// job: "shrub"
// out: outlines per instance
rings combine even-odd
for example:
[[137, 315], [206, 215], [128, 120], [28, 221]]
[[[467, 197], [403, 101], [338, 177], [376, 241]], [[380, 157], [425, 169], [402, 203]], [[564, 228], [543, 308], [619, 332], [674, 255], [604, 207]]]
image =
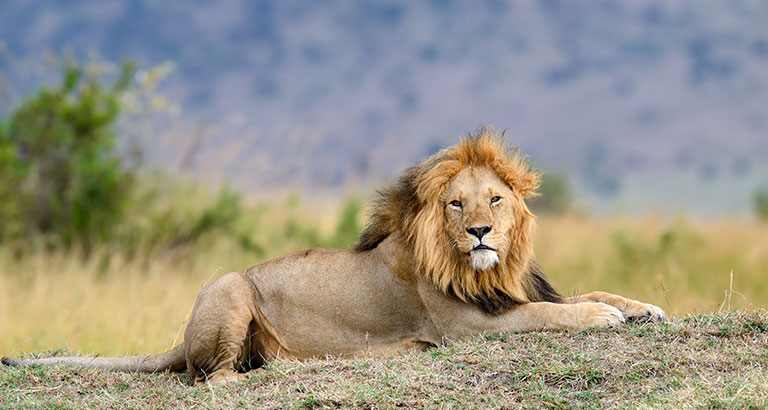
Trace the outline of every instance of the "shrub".
[[149, 90], [166, 71], [150, 70], [147, 76], [153, 84], [134, 84], [135, 66], [125, 62], [116, 77], [110, 82], [100, 74], [75, 64], [65, 66], [59, 86], [45, 87], [12, 110], [8, 119], [0, 121], [0, 243], [13, 248], [19, 253], [33, 244], [42, 242], [48, 249], [59, 247], [83, 249], [86, 257], [95, 246], [104, 244], [110, 253], [122, 252], [132, 256], [139, 254], [147, 255], [192, 245], [212, 231], [225, 232], [243, 248], [259, 253], [261, 249], [242, 226], [241, 198], [237, 192], [223, 187], [215, 196], [177, 178], [126, 167], [117, 152], [117, 121], [125, 105], [121, 104]]
[[351, 247], [356, 241], [363, 228], [359, 220], [359, 214], [362, 208], [361, 201], [356, 198], [350, 198], [346, 203], [341, 210], [339, 220], [333, 236], [328, 241], [327, 247], [343, 249]]
[[[361, 201], [354, 197], [346, 200], [339, 212], [338, 220], [333, 231], [327, 234], [323, 234], [314, 225], [291, 216], [285, 224], [282, 235], [285, 239], [293, 242], [300, 248], [312, 248], [319, 247], [323, 248], [342, 249], [351, 248], [364, 228], [360, 222]], [[293, 210], [297, 207], [298, 197], [294, 195], [289, 201], [288, 208]]]
[[564, 213], [570, 209], [572, 200], [572, 195], [569, 180], [564, 174], [558, 173], [544, 173], [541, 180], [541, 184], [539, 190], [539, 196], [531, 198], [528, 202], [528, 204], [534, 213], [547, 213], [560, 214]]
[[214, 233], [222, 234], [229, 240], [233, 241], [243, 249], [259, 255], [263, 254], [263, 249], [253, 241], [249, 229], [252, 225], [245, 221], [239, 193], [225, 186], [214, 193], [202, 189], [191, 182], [177, 178], [172, 178], [160, 173], [140, 173], [137, 179], [136, 189], [123, 222], [111, 241], [112, 245], [123, 252], [132, 255], [150, 256], [167, 251], [175, 251], [186, 248], [193, 248]]
[[768, 222], [768, 190], [762, 188], [755, 191], [753, 198], [753, 205], [754, 211], [758, 219], [762, 221]]
[[121, 71], [110, 87], [103, 87], [101, 78], [97, 75], [85, 76], [82, 68], [72, 65], [65, 68], [60, 85], [52, 88], [46, 87], [14, 109], [0, 129], [0, 204], [0, 219], [4, 221], [0, 226], [0, 240], [18, 240], [41, 234], [49, 241], [69, 245], [79, 241], [86, 249], [95, 242], [107, 239], [112, 228], [120, 220], [133, 185], [132, 173], [122, 167], [115, 150], [116, 135], [115, 122], [120, 112], [119, 97], [130, 84], [135, 69], [132, 63], [124, 63]]

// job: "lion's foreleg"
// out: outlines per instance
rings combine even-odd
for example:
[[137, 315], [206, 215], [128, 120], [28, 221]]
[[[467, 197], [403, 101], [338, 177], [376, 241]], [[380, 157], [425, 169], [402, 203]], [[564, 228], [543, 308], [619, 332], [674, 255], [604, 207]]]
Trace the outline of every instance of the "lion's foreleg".
[[604, 328], [619, 325], [625, 321], [623, 313], [614, 307], [603, 303], [593, 302], [563, 304], [544, 302], [522, 304], [498, 319], [510, 323], [509, 328], [502, 331], [509, 331], [522, 332], [540, 330], [575, 330], [589, 328]]
[[444, 337], [453, 340], [469, 337], [479, 334], [511, 332], [518, 333], [545, 330], [578, 330], [588, 328], [603, 328], [617, 326], [625, 321], [623, 313], [616, 308], [603, 303], [590, 302], [569, 304], [546, 302], [533, 302], [519, 305], [507, 312], [499, 315], [488, 315], [477, 308], [468, 306], [460, 311], [446, 312], [445, 316], [436, 312], [432, 316], [440, 322]]
[[211, 375], [206, 379], [198, 378], [195, 379], [195, 386], [204, 384], [208, 384], [216, 386], [226, 385], [232, 382], [236, 382], [245, 378], [246, 374], [244, 373], [239, 373], [233, 370], [228, 369], [224, 369], [215, 373]]
[[646, 319], [654, 321], [663, 321], [665, 318], [665, 312], [660, 308], [654, 305], [641, 302], [606, 292], [600, 291], [595, 291], [587, 294], [574, 296], [564, 299], [564, 303], [597, 302], [604, 303], [615, 307], [619, 309], [630, 319]]

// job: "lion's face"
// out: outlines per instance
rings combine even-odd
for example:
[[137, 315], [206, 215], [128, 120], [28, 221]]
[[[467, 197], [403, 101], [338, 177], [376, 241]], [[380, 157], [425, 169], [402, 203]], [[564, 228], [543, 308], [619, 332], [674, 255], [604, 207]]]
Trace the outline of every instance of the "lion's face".
[[524, 199], [535, 194], [540, 176], [516, 150], [507, 150], [501, 138], [487, 130], [462, 141], [459, 145], [442, 150], [411, 168], [392, 186], [384, 190], [374, 208], [372, 221], [363, 233], [355, 249], [361, 251], [373, 249], [394, 233], [412, 260], [409, 266], [428, 278], [437, 288], [462, 300], [480, 304], [488, 312], [497, 312], [507, 303], [523, 303], [531, 300], [526, 286], [532, 286], [529, 273], [534, 259], [532, 239], [535, 228], [535, 217], [526, 206]]
[[501, 260], [505, 260], [510, 249], [509, 233], [515, 226], [515, 206], [518, 202], [512, 190], [491, 170], [485, 167], [468, 167], [459, 172], [445, 188], [445, 206], [446, 232], [459, 258], [463, 258], [476, 270], [482, 271], [495, 267]]

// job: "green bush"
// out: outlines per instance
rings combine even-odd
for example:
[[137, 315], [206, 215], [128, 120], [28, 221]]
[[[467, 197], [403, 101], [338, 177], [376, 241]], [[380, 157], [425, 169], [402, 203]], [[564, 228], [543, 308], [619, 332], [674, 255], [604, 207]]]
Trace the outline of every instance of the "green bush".
[[116, 124], [122, 111], [121, 96], [136, 95], [141, 86], [134, 83], [135, 66], [125, 62], [111, 84], [101, 76], [76, 65], [65, 66], [60, 86], [42, 87], [39, 92], [13, 109], [8, 119], [0, 120], [0, 244], [13, 247], [18, 252], [40, 242], [47, 248], [76, 247], [88, 255], [95, 246], [105, 247], [111, 253], [117, 252], [148, 255], [166, 250], [176, 250], [196, 243], [213, 231], [224, 232], [244, 248], [259, 253], [261, 249], [242, 226], [241, 195], [224, 187], [215, 196], [181, 180], [124, 166], [116, 149], [117, 135]]
[[37, 95], [30, 98], [14, 109], [0, 129], [0, 204], [0, 240], [17, 240], [42, 235], [46, 240], [67, 245], [79, 242], [86, 248], [109, 237], [111, 229], [120, 221], [133, 185], [132, 173], [122, 167], [115, 150], [116, 137], [115, 122], [120, 113], [119, 97], [130, 84], [135, 70], [132, 64], [124, 63], [119, 75], [109, 88], [103, 87], [101, 77], [94, 75], [86, 77], [79, 66], [66, 66], [60, 86], [41, 88]]
[[339, 220], [335, 231], [333, 235], [327, 242], [327, 246], [331, 248], [345, 249], [351, 247], [355, 243], [363, 228], [359, 220], [359, 216], [362, 206], [361, 201], [356, 198], [349, 199], [341, 210]]
[[220, 188], [216, 194], [200, 188], [189, 181], [169, 177], [161, 173], [145, 173], [138, 174], [135, 192], [123, 222], [118, 227], [110, 243], [114, 248], [130, 255], [148, 256], [160, 253], [194, 247], [215, 233], [221, 234], [241, 247], [258, 255], [263, 254], [263, 249], [253, 241], [249, 228], [253, 225], [245, 221], [239, 193], [225, 186]]
[[[294, 217], [288, 219], [282, 233], [284, 240], [292, 241], [300, 248], [316, 248], [346, 249], [353, 246], [363, 229], [360, 219], [360, 212], [362, 208], [362, 202], [357, 198], [351, 198], [346, 200], [339, 212], [338, 220], [334, 230], [327, 235], [323, 234], [313, 225]], [[289, 209], [296, 210], [298, 203], [298, 197], [294, 196], [289, 199], [287, 206]]]
[[762, 188], [755, 191], [753, 198], [753, 205], [754, 211], [758, 219], [762, 221], [768, 222], [768, 190]]
[[532, 198], [528, 200], [528, 204], [534, 213], [547, 213], [560, 214], [564, 213], [570, 209], [572, 200], [572, 193], [568, 179], [564, 174], [556, 173], [543, 173], [540, 186], [538, 191], [540, 195]]

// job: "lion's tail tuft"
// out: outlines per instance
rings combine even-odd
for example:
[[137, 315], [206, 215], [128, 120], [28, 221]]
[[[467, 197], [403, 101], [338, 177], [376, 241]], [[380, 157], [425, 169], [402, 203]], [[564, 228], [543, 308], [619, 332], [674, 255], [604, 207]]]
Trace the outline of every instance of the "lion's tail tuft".
[[2, 357], [2, 358], [0, 361], [3, 365], [12, 366], [19, 366], [18, 362], [16, 360], [6, 357]]

